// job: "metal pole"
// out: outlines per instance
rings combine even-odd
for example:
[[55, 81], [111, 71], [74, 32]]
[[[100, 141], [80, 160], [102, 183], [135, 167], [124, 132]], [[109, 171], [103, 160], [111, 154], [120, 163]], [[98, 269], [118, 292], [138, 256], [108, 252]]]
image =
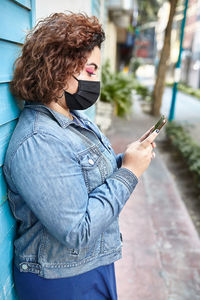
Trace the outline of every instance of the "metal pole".
[[185, 0], [184, 16], [182, 21], [181, 28], [180, 46], [178, 61], [177, 60], [175, 71], [173, 91], [171, 104], [169, 116], [169, 121], [171, 121], [174, 119], [175, 107], [176, 100], [177, 88], [178, 83], [180, 80], [180, 75], [181, 67], [180, 69], [181, 63], [182, 47], [184, 34], [184, 30], [186, 19], [186, 15], [188, 4], [188, 0]]

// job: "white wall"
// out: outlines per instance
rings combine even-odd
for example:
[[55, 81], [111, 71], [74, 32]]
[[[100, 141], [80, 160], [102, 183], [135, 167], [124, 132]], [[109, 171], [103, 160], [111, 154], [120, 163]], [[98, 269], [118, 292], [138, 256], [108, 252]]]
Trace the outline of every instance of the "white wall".
[[110, 60], [111, 71], [115, 71], [116, 69], [116, 55], [117, 47], [116, 49], [117, 43], [117, 32], [116, 27], [113, 22], [108, 22], [106, 25], [106, 38], [104, 46], [104, 50], [103, 61], [107, 61], [105, 60], [108, 59]]
[[84, 12], [88, 14], [89, 15], [91, 15], [91, 0], [81, 0], [83, 1], [77, 0], [36, 0], [36, 22], [40, 19], [46, 17], [52, 13], [59, 12], [64, 12], [67, 10], [69, 10], [76, 13], [80, 12]]

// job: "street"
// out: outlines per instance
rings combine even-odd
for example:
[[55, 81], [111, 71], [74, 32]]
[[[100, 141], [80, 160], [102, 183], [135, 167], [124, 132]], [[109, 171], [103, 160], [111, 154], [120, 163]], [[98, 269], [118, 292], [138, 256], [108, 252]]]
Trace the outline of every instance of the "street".
[[[190, 123], [194, 123], [199, 122], [200, 124], [200, 98], [199, 100], [194, 97], [190, 96], [179, 91], [177, 93], [176, 103], [175, 114], [175, 120], [178, 121], [186, 121]], [[161, 113], [165, 114], [167, 116], [169, 115], [170, 105], [171, 105], [172, 93], [172, 88], [166, 87], [164, 92], [161, 110]]]
[[[158, 149], [156, 149], [156, 157], [151, 163], [148, 169], [139, 180], [139, 183], [124, 208], [120, 216], [120, 228], [123, 235], [123, 258], [116, 263], [116, 275], [119, 300], [200, 300], [200, 239], [186, 208], [182, 200], [176, 184], [176, 178], [170, 173], [160, 155]], [[129, 120], [114, 118], [112, 124], [107, 134], [114, 148], [117, 153], [124, 151], [127, 145], [138, 138], [149, 128], [154, 124], [156, 118], [150, 115], [143, 113], [140, 106], [140, 101], [134, 101], [133, 113]], [[162, 130], [157, 139], [162, 139], [163, 131]]]
[[[179, 91], [177, 91], [175, 110], [174, 121], [180, 122], [182, 126], [183, 124], [189, 131], [191, 136], [196, 142], [200, 144], [200, 100], [192, 96]], [[143, 65], [139, 73], [141, 75], [137, 77], [140, 83], [146, 86], [151, 90], [153, 89], [154, 81], [155, 81], [154, 76], [154, 72], [153, 67], [148, 74], [145, 69], [147, 68]], [[172, 87], [165, 87], [163, 96], [162, 100], [162, 104], [160, 112], [168, 117], [169, 117], [169, 113], [171, 104], [172, 96]], [[143, 75], [146, 74], [146, 76]]]

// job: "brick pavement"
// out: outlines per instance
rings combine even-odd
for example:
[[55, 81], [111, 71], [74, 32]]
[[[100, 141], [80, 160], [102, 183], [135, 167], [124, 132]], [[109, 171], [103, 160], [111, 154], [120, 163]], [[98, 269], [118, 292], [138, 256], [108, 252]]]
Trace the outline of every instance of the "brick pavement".
[[[200, 299], [200, 240], [189, 215], [181, 198], [174, 179], [159, 155], [158, 149], [156, 149], [156, 157], [152, 162], [150, 166], [139, 181], [138, 185], [127, 203], [120, 216], [120, 227], [123, 234], [123, 258], [116, 263], [116, 272], [119, 300], [195, 300]], [[143, 134], [155, 121], [153, 117], [142, 113], [138, 104], [139, 103], [135, 103], [135, 110], [130, 120], [122, 120], [114, 118], [112, 126], [107, 133], [117, 153], [123, 151], [128, 143], [134, 140]], [[163, 133], [158, 137], [162, 139]]]

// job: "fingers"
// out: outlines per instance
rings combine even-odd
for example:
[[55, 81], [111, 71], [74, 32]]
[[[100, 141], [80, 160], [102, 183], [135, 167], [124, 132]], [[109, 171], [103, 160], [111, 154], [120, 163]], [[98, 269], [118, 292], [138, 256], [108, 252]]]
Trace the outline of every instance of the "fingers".
[[140, 140], [133, 142], [127, 145], [127, 148], [134, 148], [140, 145], [141, 143], [138, 141]]
[[138, 140], [141, 142], [145, 140], [151, 133], [154, 128], [154, 124], [148, 131], [144, 133], [144, 135]]
[[[141, 143], [139, 139], [138, 141], [137, 141], [127, 144], [126, 148], [130, 147], [134, 145], [139, 144]], [[152, 147], [152, 148], [156, 148], [156, 143], [154, 142], [151, 143]]]
[[159, 132], [159, 130], [157, 129], [152, 133], [143, 141], [141, 143], [145, 148], [149, 146], [149, 144], [152, 144], [157, 136], [158, 136]]

